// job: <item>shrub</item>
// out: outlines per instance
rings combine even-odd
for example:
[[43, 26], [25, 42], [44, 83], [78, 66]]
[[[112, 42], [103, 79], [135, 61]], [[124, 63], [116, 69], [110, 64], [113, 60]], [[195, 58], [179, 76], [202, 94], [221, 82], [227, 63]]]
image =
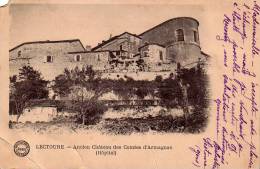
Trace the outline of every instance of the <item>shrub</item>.
[[107, 108], [103, 103], [96, 101], [86, 101], [81, 105], [77, 105], [82, 103], [79, 103], [75, 104], [75, 108], [78, 109], [80, 108], [82, 110], [77, 110], [77, 112], [80, 112], [76, 118], [76, 122], [79, 123], [87, 125], [91, 125], [96, 124], [101, 120], [102, 116], [107, 109]]

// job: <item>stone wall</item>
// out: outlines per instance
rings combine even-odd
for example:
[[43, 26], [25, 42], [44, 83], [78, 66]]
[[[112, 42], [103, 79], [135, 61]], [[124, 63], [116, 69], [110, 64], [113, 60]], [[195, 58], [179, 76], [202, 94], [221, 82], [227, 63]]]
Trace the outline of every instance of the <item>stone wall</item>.
[[[150, 64], [151, 63], [161, 63], [165, 61], [166, 61], [166, 51], [164, 47], [154, 44], [150, 44], [145, 46], [140, 49], [141, 58], [143, 58], [144, 59], [146, 63]], [[161, 55], [160, 57], [160, 53], [161, 51]]]
[[[94, 70], [98, 70], [102, 71], [106, 70], [110, 68], [109, 64], [110, 52], [108, 51], [94, 51], [92, 52], [76, 52], [70, 53], [66, 56], [69, 58], [70, 64], [70, 69], [74, 68], [76, 66], [81, 67], [84, 65], [92, 65]], [[76, 58], [78, 56], [80, 57], [80, 61], [77, 61]]]
[[[66, 67], [72, 67], [71, 61], [67, 56], [66, 58], [67, 52], [81, 51], [85, 50], [79, 41], [73, 41], [71, 42], [60, 42], [54, 43], [50, 42], [25, 44], [19, 47], [9, 51], [10, 56], [9, 58], [10, 76], [19, 74], [19, 69], [23, 66], [28, 65], [32, 66], [36, 70], [41, 72], [44, 79], [48, 80], [52, 80], [58, 75], [62, 73]], [[51, 62], [47, 62], [47, 58], [49, 55], [51, 58]]]
[[179, 42], [168, 46], [166, 49], [167, 54], [167, 58], [175, 63], [179, 63], [183, 66], [187, 68], [189, 68], [189, 65], [193, 65], [192, 64], [197, 62], [202, 56], [201, 57], [201, 53], [200, 48], [198, 51], [198, 46], [192, 43], [188, 44], [181, 42]]
[[[56, 116], [57, 118], [57, 108], [55, 107], [47, 107], [38, 106], [34, 107], [26, 108], [21, 115], [19, 119], [19, 122], [24, 122], [22, 123], [29, 122], [33, 122], [31, 123], [40, 122], [48, 122], [52, 121]], [[10, 121], [16, 121], [17, 119], [17, 115], [10, 115], [9, 118]]]
[[123, 78], [121, 79], [126, 79], [126, 77], [130, 77], [134, 79], [135, 80], [150, 80], [148, 81], [154, 80], [156, 76], [161, 76], [164, 78], [162, 79], [168, 78], [171, 73], [173, 74], [177, 74], [176, 73], [175, 71], [166, 71], [164, 72], [129, 72], [125, 73], [121, 72], [113, 73], [104, 73], [102, 74], [102, 78], [115, 79], [115, 80], [118, 79]]

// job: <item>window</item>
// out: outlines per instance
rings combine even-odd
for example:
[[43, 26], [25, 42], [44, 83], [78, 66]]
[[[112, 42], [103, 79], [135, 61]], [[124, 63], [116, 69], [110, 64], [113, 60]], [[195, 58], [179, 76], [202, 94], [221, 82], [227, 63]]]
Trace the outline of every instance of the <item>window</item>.
[[98, 61], [100, 61], [100, 55], [98, 55]]
[[144, 57], [149, 57], [148, 52], [146, 51], [144, 51], [143, 55], [144, 53]]
[[181, 65], [178, 61], [177, 63], [177, 70], [180, 70], [181, 66]]
[[159, 51], [159, 54], [160, 60], [163, 60], [163, 55], [162, 51]]
[[75, 61], [79, 62], [80, 60], [81, 62], [81, 56], [80, 55], [76, 55]]
[[120, 51], [122, 51], [123, 47], [122, 49], [122, 45], [120, 45]]
[[116, 51], [116, 55], [120, 55], [120, 51]]
[[184, 41], [184, 33], [182, 29], [178, 29], [177, 31], [176, 29], [176, 37], [177, 41]]
[[53, 62], [53, 60], [52, 56], [47, 56], [47, 57], [46, 61], [50, 63], [51, 62]]
[[198, 42], [198, 35], [197, 31], [193, 31], [194, 39], [195, 42]]
[[21, 55], [21, 51], [18, 51], [18, 57], [22, 56]]

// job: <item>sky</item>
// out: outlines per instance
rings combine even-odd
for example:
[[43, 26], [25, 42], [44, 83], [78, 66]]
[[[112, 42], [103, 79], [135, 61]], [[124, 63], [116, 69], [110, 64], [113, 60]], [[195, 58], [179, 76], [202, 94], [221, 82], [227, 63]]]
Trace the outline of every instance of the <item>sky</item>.
[[165, 5], [161, 4], [151, 5], [140, 5], [112, 4], [108, 5], [102, 4], [27, 4], [12, 4], [9, 11], [11, 19], [10, 24], [10, 49], [22, 43], [26, 42], [48, 40], [80, 39], [84, 46], [89, 45], [93, 47], [103, 40], [107, 40], [111, 33], [113, 37], [126, 31], [135, 34], [139, 34], [171, 18], [184, 16], [196, 18], [200, 23], [199, 30], [201, 45], [206, 44], [204, 33], [206, 29], [204, 9], [201, 5]]

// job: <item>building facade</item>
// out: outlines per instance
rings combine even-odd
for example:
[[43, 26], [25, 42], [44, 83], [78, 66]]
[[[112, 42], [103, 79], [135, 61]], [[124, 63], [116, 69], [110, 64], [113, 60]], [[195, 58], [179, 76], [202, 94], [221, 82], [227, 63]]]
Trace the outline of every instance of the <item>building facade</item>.
[[24, 43], [10, 50], [9, 58], [9, 62], [10, 76], [19, 74], [19, 70], [21, 67], [30, 65], [36, 70], [40, 71], [42, 75], [45, 79], [50, 80], [54, 79], [57, 75], [62, 73], [66, 67], [70, 68], [74, 66], [72, 59], [67, 56], [69, 52], [84, 51], [84, 48], [80, 41], [81, 40], [66, 40], [62, 41], [46, 41], [30, 42]]
[[201, 51], [198, 30], [199, 22], [193, 18], [185, 17], [181, 17], [179, 18], [174, 18], [164, 22], [138, 35], [126, 32], [103, 41], [96, 46], [92, 48], [88, 45], [85, 49], [79, 40], [48, 41], [28, 42], [24, 43], [14, 48], [9, 51], [10, 55], [9, 59], [10, 71], [10, 76], [17, 75], [19, 74], [19, 70], [22, 66], [29, 65], [42, 73], [43, 77], [47, 80], [52, 80], [57, 76], [63, 72], [65, 68], [71, 69], [85, 65], [89, 65], [93, 66], [93, 69], [104, 73], [120, 73], [124, 72], [128, 73], [139, 72], [175, 72], [178, 66], [189, 68], [196, 67], [197, 63], [202, 60], [205, 61], [207, 55]]

